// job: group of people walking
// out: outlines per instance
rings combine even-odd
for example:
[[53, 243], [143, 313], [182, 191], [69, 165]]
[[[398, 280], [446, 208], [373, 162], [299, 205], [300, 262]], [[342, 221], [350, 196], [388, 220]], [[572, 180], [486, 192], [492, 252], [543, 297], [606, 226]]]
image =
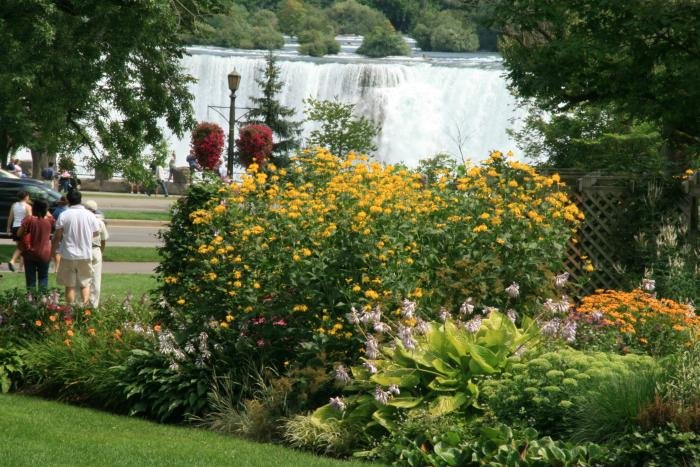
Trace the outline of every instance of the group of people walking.
[[27, 288], [44, 290], [48, 288], [48, 277], [50, 262], [54, 260], [57, 283], [65, 287], [66, 303], [75, 303], [79, 293], [80, 305], [98, 307], [100, 298], [102, 263], [102, 257], [109, 235], [104, 222], [99, 214], [97, 203], [93, 200], [82, 201], [82, 194], [77, 189], [69, 190], [66, 196], [68, 207], [60, 212], [55, 218], [51, 215], [47, 202], [42, 199], [37, 199], [30, 203], [29, 194], [23, 190], [18, 193], [18, 201], [11, 206], [8, 222], [8, 232], [17, 243], [17, 248], [8, 265], [12, 271], [19, 267], [19, 257], [23, 259], [26, 284]]

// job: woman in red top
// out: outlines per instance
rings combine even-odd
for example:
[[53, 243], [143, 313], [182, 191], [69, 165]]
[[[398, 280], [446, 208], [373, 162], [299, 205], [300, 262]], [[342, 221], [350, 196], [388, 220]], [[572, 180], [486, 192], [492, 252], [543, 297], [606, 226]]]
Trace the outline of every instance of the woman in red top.
[[32, 215], [25, 218], [22, 223], [17, 233], [18, 238], [21, 240], [23, 236], [30, 235], [29, 248], [22, 252], [25, 264], [25, 276], [27, 289], [32, 289], [36, 287], [38, 282], [39, 289], [44, 290], [48, 289], [48, 273], [51, 254], [51, 234], [54, 224], [54, 220], [48, 212], [48, 206], [46, 201], [39, 199], [33, 202]]

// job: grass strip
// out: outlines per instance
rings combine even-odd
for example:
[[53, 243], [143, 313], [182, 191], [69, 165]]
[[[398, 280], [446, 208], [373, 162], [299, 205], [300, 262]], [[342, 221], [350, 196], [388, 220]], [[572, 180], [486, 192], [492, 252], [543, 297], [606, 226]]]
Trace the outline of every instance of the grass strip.
[[367, 464], [345, 462], [319, 457], [273, 445], [255, 443], [198, 429], [161, 425], [138, 419], [118, 416], [25, 396], [4, 394], [0, 398], [0, 431], [3, 435], [3, 441], [0, 445], [0, 465], [24, 466], [55, 465], [88, 466], [135, 465], [161, 466], [224, 465], [249, 466], [273, 465], [278, 466], [358, 466]]
[[[121, 300], [129, 293], [138, 298], [156, 287], [157, 283], [155, 276], [148, 274], [110, 274], [104, 273], [102, 277], [101, 295], [105, 300], [111, 297]], [[7, 290], [13, 288], [25, 289], [25, 278], [23, 273], [19, 273], [3, 272], [0, 276], [0, 290]], [[50, 272], [49, 277], [49, 288], [58, 288], [62, 291], [64, 289], [56, 284], [56, 275]], [[4, 465], [1, 461], [0, 465]]]
[[[108, 242], [102, 261], [109, 262], [160, 262], [161, 259], [155, 247], [130, 247], [118, 246], [110, 247]], [[15, 245], [0, 245], [0, 262], [5, 263], [10, 259], [15, 249]]]
[[116, 210], [108, 209], [103, 211], [105, 218], [108, 222], [111, 220], [135, 220], [158, 221], [170, 221], [170, 215], [168, 211], [144, 211]]

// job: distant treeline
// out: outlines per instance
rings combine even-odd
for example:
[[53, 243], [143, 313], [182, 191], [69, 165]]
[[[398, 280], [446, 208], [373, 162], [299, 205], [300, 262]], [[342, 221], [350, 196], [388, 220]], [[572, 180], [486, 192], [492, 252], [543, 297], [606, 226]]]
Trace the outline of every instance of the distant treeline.
[[296, 36], [300, 43], [300, 53], [315, 56], [338, 53], [340, 47], [334, 36], [338, 34], [355, 34], [364, 36], [364, 41], [358, 52], [368, 56], [409, 55], [409, 49], [399, 36], [406, 33], [415, 39], [422, 50], [453, 52], [465, 52], [496, 49], [496, 34], [479, 24], [487, 12], [480, 2], [462, 2], [449, 0], [225, 0], [223, 11], [203, 17], [199, 28], [185, 36], [187, 43], [246, 49], [278, 49], [284, 45], [283, 34]]

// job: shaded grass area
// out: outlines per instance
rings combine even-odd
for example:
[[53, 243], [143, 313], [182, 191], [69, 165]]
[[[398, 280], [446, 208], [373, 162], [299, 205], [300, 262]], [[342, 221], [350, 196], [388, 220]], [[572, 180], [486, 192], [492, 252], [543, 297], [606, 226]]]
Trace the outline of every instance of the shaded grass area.
[[125, 465], [174, 466], [210, 465], [260, 466], [264, 465], [285, 466], [360, 466], [365, 464], [336, 461], [298, 452], [278, 446], [254, 443], [198, 429], [161, 425], [137, 419], [117, 416], [96, 411], [24, 396], [0, 394], [0, 431], [3, 435], [3, 441], [0, 445], [0, 465], [25, 466], [54, 465]]
[[168, 211], [144, 211], [118, 210], [107, 209], [102, 212], [108, 223], [111, 220], [136, 220], [159, 221], [170, 221], [170, 215]]
[[[103, 258], [104, 262], [159, 262], [160, 258], [155, 247], [128, 247], [116, 246], [110, 247], [108, 243]], [[5, 264], [11, 257], [15, 249], [15, 245], [0, 245], [0, 261]]]
[[[102, 288], [101, 295], [105, 300], [111, 297], [118, 299], [122, 299], [129, 293], [138, 298], [156, 287], [157, 283], [155, 276], [147, 274], [103, 274], [102, 279]], [[3, 272], [0, 278], [0, 290], [5, 290], [13, 288], [25, 288], [25, 281], [24, 274]], [[49, 277], [49, 288], [60, 287], [56, 283], [56, 275], [50, 272]]]

